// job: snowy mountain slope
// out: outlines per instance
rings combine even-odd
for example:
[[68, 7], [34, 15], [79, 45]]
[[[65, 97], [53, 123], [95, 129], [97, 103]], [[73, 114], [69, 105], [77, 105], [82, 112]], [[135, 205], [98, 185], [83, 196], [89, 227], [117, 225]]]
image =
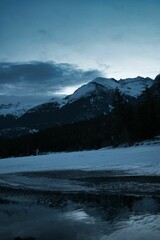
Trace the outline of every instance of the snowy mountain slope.
[[105, 87], [105, 88], [109, 90], [113, 90], [117, 88], [119, 86], [119, 82], [113, 78], [105, 78], [99, 77], [95, 79], [91, 82], [94, 83], [96, 83], [101, 85]]
[[146, 87], [150, 88], [152, 86], [153, 82], [153, 80], [149, 78], [137, 77], [138, 78], [134, 78], [122, 79], [118, 82], [120, 86], [119, 87], [119, 88], [121, 91], [123, 93], [130, 96], [135, 97], [137, 98], [143, 91]]
[[15, 117], [18, 118], [20, 117], [29, 110], [32, 106], [27, 104], [22, 104], [18, 102], [19, 103], [14, 104], [10, 103], [11, 104], [1, 104], [0, 107], [0, 115], [6, 117], [4, 116], [10, 115]]
[[79, 88], [71, 95], [65, 98], [67, 99], [69, 103], [77, 100], [78, 99], [83, 98], [81, 97], [86, 97], [92, 93], [92, 92], [96, 91], [96, 85], [91, 82], [89, 83], [84, 85]]

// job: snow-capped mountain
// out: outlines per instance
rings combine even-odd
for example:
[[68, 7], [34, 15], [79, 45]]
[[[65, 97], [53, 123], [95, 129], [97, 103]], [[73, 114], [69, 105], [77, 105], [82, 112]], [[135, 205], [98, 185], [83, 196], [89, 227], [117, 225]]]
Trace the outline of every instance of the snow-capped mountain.
[[[70, 104], [82, 98], [91, 97], [93, 93], [94, 94], [98, 94], [98, 92], [103, 90], [103, 92], [107, 93], [111, 91], [113, 91], [117, 88], [125, 95], [127, 95], [133, 97], [138, 97], [143, 91], [146, 87], [151, 87], [153, 83], [153, 80], [149, 78], [145, 78], [141, 77], [134, 78], [122, 79], [118, 81], [113, 78], [105, 78], [99, 77], [77, 89], [73, 94], [66, 97], [62, 99], [63, 98], [54, 98], [51, 100], [45, 103], [35, 106], [20, 103], [12, 104], [13, 103], [7, 104], [1, 104], [0, 107], [0, 114], [1, 116], [5, 116], [10, 115], [19, 118], [27, 112], [30, 113], [37, 111], [42, 111], [47, 107], [49, 112], [56, 108], [61, 108], [65, 106], [66, 104]], [[101, 90], [100, 89], [101, 86]]]
[[122, 79], [118, 82], [120, 86], [119, 88], [122, 93], [126, 95], [133, 96], [131, 97], [136, 97], [136, 98], [144, 91], [146, 87], [150, 88], [152, 85], [154, 81], [150, 78], [136, 77], [138, 78], [134, 78]]
[[0, 107], [0, 115], [6, 117], [8, 115], [13, 116], [17, 118], [21, 117], [24, 114], [33, 106], [26, 104], [22, 104], [18, 102], [19, 103], [14, 104], [10, 103], [11, 104], [1, 104]]
[[[33, 129], [37, 131], [43, 129], [54, 126], [77, 122], [83, 120], [93, 118], [102, 114], [108, 114], [112, 110], [112, 106], [114, 99], [114, 93], [117, 88], [120, 90], [125, 97], [127, 101], [138, 101], [139, 97], [142, 93], [146, 87], [153, 89], [155, 92], [157, 80], [155, 81], [149, 78], [145, 78], [141, 77], [134, 78], [122, 79], [118, 81], [113, 78], [105, 78], [99, 77], [77, 89], [74, 93], [62, 99], [54, 98], [47, 102], [33, 107], [26, 105], [18, 103], [19, 104], [0, 105], [0, 135], [3, 130], [3, 135], [10, 133], [13, 129], [19, 132], [19, 134], [25, 134]], [[9, 116], [8, 121], [4, 120], [5, 116]], [[14, 119], [10, 118], [10, 116], [14, 117]]]
[[92, 81], [87, 84], [84, 85], [77, 89], [73, 94], [68, 97], [68, 102], [72, 102], [77, 100], [83, 97], [85, 97], [89, 96], [93, 93], [94, 93], [98, 90], [98, 86], [101, 86], [101, 89], [103, 86], [103, 90], [106, 92], [111, 91], [115, 89], [119, 86], [117, 81], [114, 79], [110, 79], [99, 77]]
[[104, 91], [106, 91], [106, 92], [115, 90], [117, 88], [125, 95], [126, 95], [137, 98], [144, 90], [147, 87], [151, 87], [153, 83], [153, 80], [150, 78], [146, 78], [140, 77], [134, 78], [122, 79], [118, 81], [113, 78], [105, 78], [99, 77], [85, 85], [84, 85], [75, 91], [68, 99], [69, 102], [72, 102], [79, 99], [90, 95], [97, 90], [97, 85], [100, 85], [104, 87]]

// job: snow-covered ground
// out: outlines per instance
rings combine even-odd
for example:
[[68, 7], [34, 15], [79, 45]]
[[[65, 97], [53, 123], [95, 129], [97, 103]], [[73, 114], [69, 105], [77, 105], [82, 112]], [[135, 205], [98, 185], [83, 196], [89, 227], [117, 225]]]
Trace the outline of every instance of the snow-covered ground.
[[76, 152], [66, 153], [51, 153], [46, 155], [42, 155], [25, 157], [12, 158], [4, 159], [0, 159], [0, 174], [12, 173], [25, 172], [45, 171], [50, 170], [127, 170], [132, 174], [156, 175], [160, 175], [160, 144], [156, 145], [149, 145], [128, 147], [112, 149], [103, 149], [97, 150]]

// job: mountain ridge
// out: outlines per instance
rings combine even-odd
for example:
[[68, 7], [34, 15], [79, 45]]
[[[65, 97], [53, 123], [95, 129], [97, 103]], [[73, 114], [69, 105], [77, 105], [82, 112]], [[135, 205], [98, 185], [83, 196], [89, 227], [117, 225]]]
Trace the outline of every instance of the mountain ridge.
[[[2, 122], [0, 130], [1, 135], [10, 135], [13, 129], [14, 134], [26, 134], [26, 132], [38, 131], [49, 127], [72, 123], [84, 120], [93, 118], [102, 114], [108, 114], [112, 110], [112, 106], [114, 99], [114, 93], [117, 88], [123, 95], [127, 101], [133, 102], [138, 100], [140, 96], [146, 88], [152, 88], [155, 92], [156, 85], [158, 80], [154, 80], [150, 78], [145, 78], [141, 77], [122, 79], [118, 81], [113, 78], [105, 78], [99, 77], [84, 85], [79, 88], [72, 94], [65, 97], [61, 99], [54, 98], [49, 101], [27, 109], [22, 109], [21, 113], [24, 114], [14, 116], [13, 114], [3, 115], [2, 116], [0, 108], [0, 123]], [[5, 125], [5, 121], [8, 118], [10, 120]]]
[[38, 108], [37, 109], [42, 105], [48, 104], [52, 102], [53, 106], [62, 107], [67, 104], [77, 100], [82, 97], [85, 97], [89, 95], [93, 92], [96, 91], [96, 86], [98, 85], [104, 87], [104, 90], [108, 91], [113, 90], [115, 90], [115, 88], [119, 88], [120, 91], [124, 94], [133, 97], [138, 97], [146, 87], [151, 87], [154, 81], [154, 80], [148, 77], [144, 78], [139, 76], [135, 78], [129, 78], [117, 80], [113, 78], [109, 78], [99, 77], [80, 87], [72, 94], [58, 100], [58, 99], [53, 98], [52, 100], [38, 105], [32, 106], [28, 104], [17, 103], [15, 104], [10, 103], [8, 104], [1, 104], [0, 107], [0, 115], [6, 116], [7, 115], [11, 115], [16, 117], [17, 118], [21, 117], [24, 114], [28, 111], [31, 113], [32, 109]]

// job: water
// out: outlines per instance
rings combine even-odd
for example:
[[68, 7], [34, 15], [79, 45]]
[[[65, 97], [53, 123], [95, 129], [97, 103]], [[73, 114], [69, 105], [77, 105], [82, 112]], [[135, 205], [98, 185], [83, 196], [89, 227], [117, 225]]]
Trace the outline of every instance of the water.
[[1, 175], [0, 190], [0, 240], [69, 240], [141, 240], [160, 239], [160, 176], [137, 176], [131, 175], [127, 172], [113, 171], [51, 171], [49, 172], [23, 173], [19, 174]]
[[85, 192], [79, 199], [73, 200], [68, 200], [58, 205], [53, 207], [42, 204], [42, 205], [30, 203], [26, 204], [18, 203], [6, 203], [4, 202], [0, 204], [0, 240], [10, 240], [18, 238], [21, 239], [28, 239], [32, 237], [37, 240], [93, 240], [148, 240], [152, 239], [156, 240], [160, 239], [160, 198], [141, 196], [130, 196], [110, 195], [106, 196], [102, 195], [88, 195]]

